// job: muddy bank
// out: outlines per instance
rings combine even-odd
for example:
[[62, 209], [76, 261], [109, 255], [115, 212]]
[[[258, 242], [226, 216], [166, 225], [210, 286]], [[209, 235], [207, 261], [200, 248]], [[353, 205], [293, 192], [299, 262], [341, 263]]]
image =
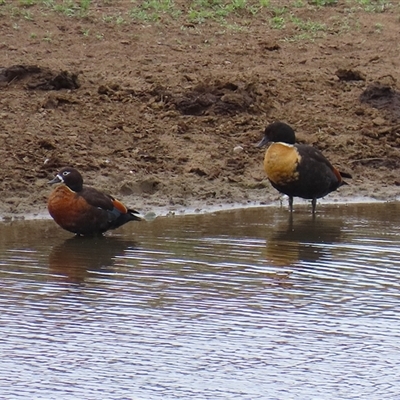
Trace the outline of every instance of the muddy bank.
[[[87, 183], [118, 197], [144, 214], [155, 209], [163, 213], [237, 205], [268, 204], [280, 198], [266, 180], [262, 168], [263, 151], [255, 147], [266, 124], [275, 120], [287, 121], [296, 129], [300, 141], [318, 147], [339, 169], [353, 173], [353, 182], [325, 199], [367, 198], [389, 201], [395, 199], [400, 191], [398, 172], [400, 166], [399, 73], [398, 14], [394, 7], [375, 14], [357, 7], [349, 13], [344, 4], [329, 7], [308, 6], [294, 10], [298, 19], [323, 23], [330, 28], [311, 39], [296, 37], [296, 27], [289, 24], [286, 29], [273, 29], [268, 24], [269, 13], [254, 14], [246, 29], [230, 30], [211, 20], [198, 25], [188, 26], [179, 18], [153, 24], [128, 23], [120, 26], [106, 24], [101, 16], [106, 9], [94, 6], [90, 18], [76, 19], [55, 12], [41, 13], [37, 5], [30, 8], [32, 18], [2, 19], [2, 65], [0, 69], [0, 156], [3, 164], [0, 170], [1, 215], [7, 218], [23, 215], [45, 213], [49, 188], [46, 183], [62, 166], [73, 165], [81, 171]], [[348, 24], [357, 21], [357, 29], [336, 29], [333, 22], [349, 17]], [[107, 6], [107, 12], [124, 13], [127, 6], [117, 2]], [[243, 16], [232, 15], [230, 23], [239, 24]]]

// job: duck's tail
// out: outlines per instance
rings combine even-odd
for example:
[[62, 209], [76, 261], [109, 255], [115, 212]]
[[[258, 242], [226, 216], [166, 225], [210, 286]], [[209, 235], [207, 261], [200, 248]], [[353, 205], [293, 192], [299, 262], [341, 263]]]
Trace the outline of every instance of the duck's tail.
[[352, 175], [346, 172], [344, 172], [340, 171], [340, 174], [342, 178], [347, 178], [352, 179]]
[[130, 219], [129, 220], [139, 221], [143, 220], [142, 218], [138, 216], [139, 212], [135, 210], [131, 209], [129, 209], [127, 210], [129, 215], [130, 215]]

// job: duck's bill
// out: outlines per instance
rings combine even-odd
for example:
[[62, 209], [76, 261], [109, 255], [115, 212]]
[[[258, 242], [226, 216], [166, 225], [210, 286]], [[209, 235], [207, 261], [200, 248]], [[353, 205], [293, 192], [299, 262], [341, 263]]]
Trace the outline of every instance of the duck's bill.
[[258, 148], [266, 146], [269, 142], [268, 138], [265, 135], [262, 140], [255, 146], [258, 147]]
[[58, 175], [56, 176], [50, 181], [47, 183], [50, 185], [63, 182], [62, 178]]

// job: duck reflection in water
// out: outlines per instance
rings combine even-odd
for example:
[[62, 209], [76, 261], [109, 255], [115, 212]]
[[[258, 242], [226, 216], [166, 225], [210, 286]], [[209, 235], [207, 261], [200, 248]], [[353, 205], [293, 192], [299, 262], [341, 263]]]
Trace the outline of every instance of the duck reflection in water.
[[289, 266], [304, 262], [308, 263], [315, 262], [325, 256], [327, 257], [331, 256], [331, 251], [327, 245], [340, 242], [342, 239], [342, 231], [341, 233], [342, 221], [339, 219], [329, 219], [316, 217], [311, 219], [297, 220], [293, 221], [292, 215], [290, 215], [288, 223], [282, 224], [272, 231], [274, 232], [267, 238], [265, 254], [268, 261], [275, 266]]
[[103, 278], [114, 271], [112, 267], [115, 261], [116, 256], [124, 254], [124, 250], [136, 248], [137, 244], [133, 241], [124, 240], [117, 237], [107, 237], [99, 236], [97, 237], [73, 237], [66, 240], [53, 248], [49, 256], [49, 271], [55, 275], [61, 276], [68, 282], [78, 284], [82, 284], [91, 274], [96, 273]]

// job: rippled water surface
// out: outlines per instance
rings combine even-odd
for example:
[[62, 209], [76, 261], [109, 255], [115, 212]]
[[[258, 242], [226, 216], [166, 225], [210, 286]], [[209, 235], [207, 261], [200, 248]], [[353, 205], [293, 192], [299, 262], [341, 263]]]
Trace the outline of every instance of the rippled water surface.
[[132, 223], [100, 239], [74, 238], [50, 221], [23, 221], [0, 225], [0, 377], [0, 399], [11, 399], [384, 399], [400, 399], [400, 204], [320, 205], [315, 220], [309, 213], [309, 209], [297, 207], [291, 221], [286, 209], [261, 208], [182, 217], [162, 217], [150, 222]]

